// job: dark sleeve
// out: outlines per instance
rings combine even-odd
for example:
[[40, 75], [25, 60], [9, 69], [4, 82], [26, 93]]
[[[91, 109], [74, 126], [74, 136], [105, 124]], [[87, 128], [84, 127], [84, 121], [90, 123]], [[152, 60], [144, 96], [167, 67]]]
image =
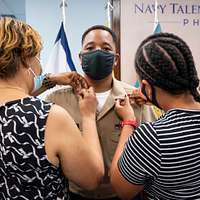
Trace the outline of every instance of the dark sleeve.
[[118, 162], [118, 167], [120, 172], [125, 179], [129, 182], [133, 184], [139, 184], [144, 185], [147, 181], [153, 177], [157, 176], [159, 170], [160, 164], [160, 155], [159, 144], [155, 131], [152, 126], [151, 123], [145, 123], [136, 129], [134, 133], [129, 138], [125, 146], [125, 148]]

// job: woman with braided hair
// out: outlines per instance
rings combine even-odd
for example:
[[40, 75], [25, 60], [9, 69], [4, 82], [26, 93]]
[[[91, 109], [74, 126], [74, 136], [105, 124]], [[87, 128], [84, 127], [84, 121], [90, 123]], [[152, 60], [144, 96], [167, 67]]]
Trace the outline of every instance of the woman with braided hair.
[[[111, 172], [111, 182], [118, 195], [123, 199], [131, 199], [139, 192], [143, 190], [147, 193], [147, 199], [164, 200], [179, 200], [188, 199], [195, 200], [200, 199], [200, 103], [200, 96], [197, 89], [199, 84], [199, 81], [192, 54], [187, 44], [180, 38], [173, 34], [165, 33], [161, 33], [150, 36], [142, 42], [138, 48], [135, 58], [135, 68], [142, 85], [141, 91], [149, 102], [164, 110], [165, 114], [159, 119], [150, 123], [145, 123], [138, 127], [134, 124], [130, 125], [123, 124], [120, 140], [112, 163]], [[130, 105], [128, 97], [126, 97], [124, 103], [116, 102], [116, 111], [123, 120], [135, 120], [135, 115]]]

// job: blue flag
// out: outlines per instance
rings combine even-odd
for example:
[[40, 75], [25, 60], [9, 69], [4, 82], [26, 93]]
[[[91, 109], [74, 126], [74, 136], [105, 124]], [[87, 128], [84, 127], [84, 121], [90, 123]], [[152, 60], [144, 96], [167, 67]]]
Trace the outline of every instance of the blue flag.
[[154, 27], [154, 31], [153, 29], [154, 34], [157, 33], [161, 33], [162, 32], [160, 23], [158, 17], [158, 0], [155, 0], [155, 5], [154, 3], [155, 8], [155, 12]]
[[138, 89], [140, 86], [139, 81], [137, 79], [134, 84], [134, 87]]
[[162, 31], [161, 27], [160, 22], [157, 22], [154, 29], [154, 33], [161, 33]]
[[66, 35], [64, 27], [62, 22], [54, 45], [53, 50], [46, 66], [45, 71], [49, 73], [55, 73], [71, 71], [76, 71], [76, 69], [73, 62]]

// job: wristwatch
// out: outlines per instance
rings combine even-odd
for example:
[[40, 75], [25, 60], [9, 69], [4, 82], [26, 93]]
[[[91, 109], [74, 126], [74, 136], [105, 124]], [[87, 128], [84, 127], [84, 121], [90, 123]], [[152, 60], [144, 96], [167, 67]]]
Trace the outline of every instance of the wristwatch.
[[48, 89], [52, 88], [57, 85], [56, 84], [54, 81], [51, 81], [49, 75], [50, 77], [50, 73], [48, 73], [44, 75], [44, 80], [43, 78], [42, 86], [43, 86]]

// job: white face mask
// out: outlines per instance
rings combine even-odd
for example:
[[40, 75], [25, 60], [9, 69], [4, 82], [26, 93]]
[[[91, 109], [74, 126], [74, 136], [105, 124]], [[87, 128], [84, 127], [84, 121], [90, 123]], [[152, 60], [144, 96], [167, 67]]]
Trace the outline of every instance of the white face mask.
[[42, 87], [42, 84], [44, 79], [44, 75], [39, 75], [37, 76], [34, 71], [30, 68], [29, 69], [32, 74], [33, 74], [34, 78], [34, 85], [32, 93], [33, 92], [37, 90]]

